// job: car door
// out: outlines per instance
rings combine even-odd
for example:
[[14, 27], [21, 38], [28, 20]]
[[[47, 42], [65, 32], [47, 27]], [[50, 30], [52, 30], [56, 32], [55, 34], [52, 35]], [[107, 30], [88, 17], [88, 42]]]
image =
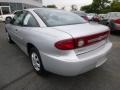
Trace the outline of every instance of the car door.
[[26, 43], [30, 41], [28, 40], [30, 36], [32, 37], [31, 33], [32, 35], [32, 31], [33, 33], [36, 29], [37, 31], [40, 27], [39, 23], [37, 21], [33, 15], [29, 12], [26, 12], [24, 18], [23, 16], [22, 24], [20, 26], [16, 26], [17, 32], [16, 30], [17, 39], [16, 37], [18, 44], [23, 51], [26, 52], [27, 51], [26, 48]]
[[10, 36], [11, 34], [13, 41], [14, 39], [14, 42], [20, 46], [21, 46], [20, 41], [24, 40], [22, 39], [24, 38], [20, 36], [20, 31], [22, 28], [22, 22], [25, 16], [26, 12], [27, 11], [19, 11], [15, 16], [12, 21], [10, 27]]
[[16, 13], [12, 20], [9, 24], [6, 24], [6, 28], [11, 37], [14, 42], [16, 42], [16, 28], [19, 24], [18, 22], [17, 24], [18, 18], [22, 12], [23, 11], [20, 11]]

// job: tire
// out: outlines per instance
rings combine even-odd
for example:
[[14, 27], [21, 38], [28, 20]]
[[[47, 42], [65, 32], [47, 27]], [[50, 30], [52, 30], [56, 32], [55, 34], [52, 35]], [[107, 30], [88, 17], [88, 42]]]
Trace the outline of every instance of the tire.
[[[12, 19], [11, 17], [6, 17], [5, 21], [6, 25], [7, 23], [11, 23], [10, 22]], [[6, 21], [10, 21], [8, 22]]]
[[29, 55], [29, 56], [31, 60], [32, 65], [34, 69], [37, 73], [41, 75], [45, 75], [46, 73], [46, 72], [43, 66], [39, 52], [36, 48], [31, 48]]
[[7, 38], [9, 43], [12, 44], [14, 43], [12, 39], [11, 38], [11, 37], [7, 31]]

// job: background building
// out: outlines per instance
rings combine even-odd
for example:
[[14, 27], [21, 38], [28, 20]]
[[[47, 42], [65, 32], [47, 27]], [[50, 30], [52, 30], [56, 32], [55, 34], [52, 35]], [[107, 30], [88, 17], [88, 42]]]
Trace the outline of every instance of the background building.
[[9, 12], [12, 12], [16, 10], [20, 10], [28, 8], [41, 7], [42, 7], [42, 0], [0, 0], [0, 13], [4, 13], [2, 14], [7, 13], [7, 12], [9, 8]]

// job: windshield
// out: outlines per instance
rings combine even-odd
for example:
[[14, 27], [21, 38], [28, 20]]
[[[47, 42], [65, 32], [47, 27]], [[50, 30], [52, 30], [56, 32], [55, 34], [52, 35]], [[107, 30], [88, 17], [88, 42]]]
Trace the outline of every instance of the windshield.
[[80, 24], [88, 22], [81, 17], [80, 16], [73, 13], [61, 10], [51, 9], [37, 9], [35, 10], [34, 10], [41, 19], [45, 22], [48, 27], [59, 26], [67, 25]]

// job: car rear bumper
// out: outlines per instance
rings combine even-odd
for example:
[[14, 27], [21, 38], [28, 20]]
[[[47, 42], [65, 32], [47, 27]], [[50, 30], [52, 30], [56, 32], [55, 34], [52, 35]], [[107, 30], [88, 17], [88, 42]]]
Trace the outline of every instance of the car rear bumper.
[[107, 60], [106, 56], [110, 49], [111, 49], [112, 45], [111, 41], [110, 43], [109, 41], [106, 45], [102, 46], [99, 48], [93, 51], [91, 51], [87, 53], [81, 55], [75, 56], [78, 58], [76, 59], [75, 57], [75, 60], [71, 60], [71, 58], [68, 60], [60, 60], [59, 57], [57, 59], [47, 55], [43, 54], [43, 53], [41, 54], [43, 63], [45, 69], [49, 71], [60, 75], [67, 76], [75, 76], [83, 73], [95, 68], [100, 66]]

